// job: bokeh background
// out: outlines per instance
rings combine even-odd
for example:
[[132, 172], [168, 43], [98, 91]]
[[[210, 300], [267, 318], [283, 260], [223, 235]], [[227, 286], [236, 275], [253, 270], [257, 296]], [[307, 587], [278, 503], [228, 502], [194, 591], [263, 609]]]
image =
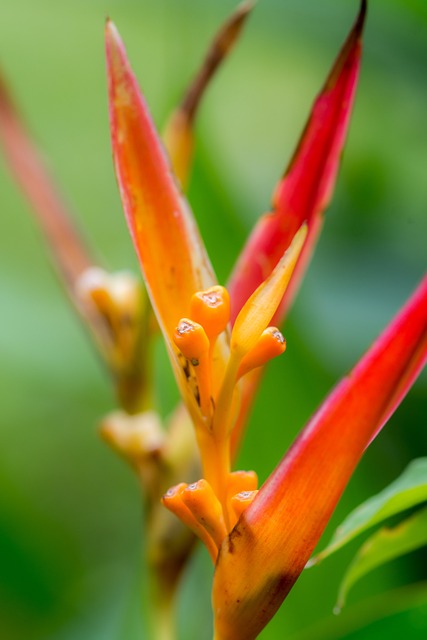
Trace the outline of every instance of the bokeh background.
[[[144, 575], [140, 551], [144, 533], [140, 494], [131, 472], [97, 437], [97, 422], [115, 405], [112, 389], [51, 268], [39, 229], [0, 159], [0, 637], [9, 640], [132, 640], [148, 638], [140, 605], [144, 598]], [[427, 251], [427, 6], [424, 0], [370, 0], [362, 73], [354, 116], [336, 193], [311, 267], [285, 329], [289, 352], [268, 368], [239, 461], [239, 468], [255, 468], [264, 480], [301, 427], [336, 380], [347, 371], [407, 297], [422, 275]], [[31, 128], [101, 263], [113, 269], [138, 269], [123, 218], [112, 166], [108, 127], [103, 49], [103, 23], [108, 14], [116, 21], [157, 123], [160, 127], [201, 60], [211, 35], [236, 4], [231, 0], [13, 0], [0, 1], [0, 64]], [[220, 281], [225, 282], [241, 245], [260, 213], [268, 209], [271, 191], [289, 159], [314, 98], [357, 12], [357, 1], [260, 0], [238, 46], [210, 88], [197, 123], [198, 144], [189, 196]], [[332, 615], [339, 579], [360, 541], [319, 567], [305, 572], [273, 622], [261, 635], [263, 640], [425, 638], [427, 633], [427, 553], [414, 553], [375, 572], [354, 589], [341, 616]], [[323, 542], [350, 509], [395, 479], [411, 458], [427, 454], [427, 379], [424, 374], [383, 433], [367, 452], [338, 509]], [[180, 640], [211, 639], [209, 592], [212, 572], [206, 553], [200, 549], [187, 573], [179, 608]], [[157, 374], [162, 411], [167, 414], [178, 397], [162, 353]]]

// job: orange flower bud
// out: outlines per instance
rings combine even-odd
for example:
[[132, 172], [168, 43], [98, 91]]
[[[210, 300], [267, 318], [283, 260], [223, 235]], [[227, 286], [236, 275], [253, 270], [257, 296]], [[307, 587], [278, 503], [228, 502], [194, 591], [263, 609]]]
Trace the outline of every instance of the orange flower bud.
[[237, 374], [239, 378], [255, 368], [262, 366], [275, 357], [282, 354], [286, 349], [286, 340], [280, 331], [274, 327], [268, 327], [261, 335], [257, 343], [243, 358]]
[[230, 301], [228, 291], [223, 287], [218, 285], [207, 290], [195, 293], [191, 299], [190, 312], [191, 318], [202, 325], [208, 337], [212, 340], [226, 329], [230, 316]]

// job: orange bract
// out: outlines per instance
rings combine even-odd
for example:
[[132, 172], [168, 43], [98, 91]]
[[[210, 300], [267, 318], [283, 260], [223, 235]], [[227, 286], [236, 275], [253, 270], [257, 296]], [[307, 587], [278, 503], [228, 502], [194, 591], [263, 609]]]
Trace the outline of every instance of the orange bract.
[[107, 68], [109, 81], [110, 115], [115, 167], [127, 220], [154, 307], [161, 326], [169, 340], [179, 318], [188, 316], [191, 297], [197, 291], [206, 289], [217, 283], [194, 220], [172, 174], [170, 165], [156, 132], [147, 108], [127, 59], [123, 44], [113, 24], [108, 20], [106, 27]]

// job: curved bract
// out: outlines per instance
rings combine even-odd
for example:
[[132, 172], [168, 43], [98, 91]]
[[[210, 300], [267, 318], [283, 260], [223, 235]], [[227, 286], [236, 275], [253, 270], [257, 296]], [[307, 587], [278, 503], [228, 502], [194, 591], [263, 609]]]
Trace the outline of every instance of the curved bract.
[[215, 572], [213, 597], [216, 625], [216, 640], [251, 640], [256, 637], [283, 601], [306, 564], [365, 448], [406, 393], [427, 360], [427, 278], [426, 276], [409, 301], [347, 377], [342, 380], [326, 399], [243, 514], [235, 528], [222, 544]]

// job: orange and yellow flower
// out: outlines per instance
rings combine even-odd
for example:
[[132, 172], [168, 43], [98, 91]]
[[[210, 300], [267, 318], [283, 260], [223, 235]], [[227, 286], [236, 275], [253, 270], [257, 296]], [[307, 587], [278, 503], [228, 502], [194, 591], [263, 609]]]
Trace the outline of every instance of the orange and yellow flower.
[[[283, 601], [305, 565], [361, 455], [411, 385], [427, 358], [427, 280], [423, 281], [416, 293], [349, 375], [331, 393], [259, 492], [255, 472], [231, 472], [231, 462], [262, 365], [286, 349], [286, 341], [275, 325], [281, 322], [294, 294], [321, 227], [322, 214], [330, 198], [349, 121], [358, 78], [366, 4], [363, 0], [357, 19], [316, 102], [292, 162], [275, 191], [272, 211], [260, 220], [238, 261], [227, 290], [217, 283], [197, 227], [151, 119], [116, 28], [109, 20], [105, 26], [112, 140], [116, 172], [126, 217], [151, 300], [166, 342], [177, 382], [195, 429], [204, 477], [193, 484], [180, 483], [168, 490], [162, 502], [203, 540], [216, 566], [213, 589], [215, 640], [250, 640], [256, 637]], [[179, 130], [169, 129], [169, 135], [178, 149]], [[186, 165], [181, 162], [179, 171], [185, 173]]]

